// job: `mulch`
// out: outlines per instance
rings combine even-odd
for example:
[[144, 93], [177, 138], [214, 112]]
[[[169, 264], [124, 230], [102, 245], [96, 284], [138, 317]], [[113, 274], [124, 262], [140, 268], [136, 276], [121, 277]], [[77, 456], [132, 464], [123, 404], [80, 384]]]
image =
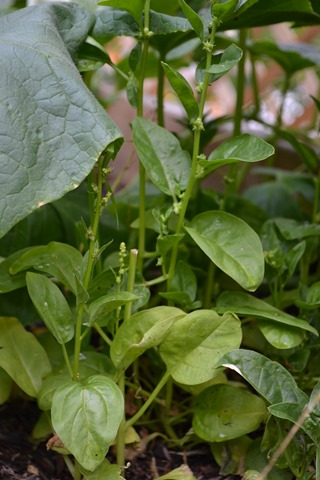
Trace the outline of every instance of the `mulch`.
[[[31, 438], [31, 433], [39, 415], [39, 411], [36, 404], [30, 401], [15, 403], [8, 403], [0, 406], [0, 480], [73, 480], [66, 467], [62, 456], [53, 451], [48, 451], [46, 447], [46, 441], [35, 443]], [[207, 445], [200, 445], [193, 451], [175, 451], [168, 448], [158, 440], [154, 440], [140, 456], [132, 460], [126, 471], [126, 480], [152, 480], [182, 465], [187, 465], [197, 480], [231, 480], [231, 477], [220, 477], [219, 468], [215, 463]]]

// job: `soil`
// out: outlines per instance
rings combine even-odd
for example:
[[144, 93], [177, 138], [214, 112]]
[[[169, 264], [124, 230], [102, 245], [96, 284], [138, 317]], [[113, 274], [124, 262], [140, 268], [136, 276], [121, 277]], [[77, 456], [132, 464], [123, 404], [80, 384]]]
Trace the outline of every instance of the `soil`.
[[[32, 429], [39, 415], [39, 411], [35, 403], [28, 401], [17, 404], [9, 403], [0, 406], [0, 480], [73, 480], [66, 467], [62, 456], [52, 451], [47, 450], [45, 441], [38, 443], [34, 443], [31, 438]], [[152, 480], [158, 476], [163, 475], [180, 466], [184, 465], [189, 468], [197, 480], [220, 480], [219, 468], [214, 462], [207, 445], [197, 446], [196, 451], [181, 452], [170, 450], [156, 439], [140, 456], [132, 461], [126, 472], [126, 480]], [[231, 480], [231, 477], [222, 477], [226, 480]]]

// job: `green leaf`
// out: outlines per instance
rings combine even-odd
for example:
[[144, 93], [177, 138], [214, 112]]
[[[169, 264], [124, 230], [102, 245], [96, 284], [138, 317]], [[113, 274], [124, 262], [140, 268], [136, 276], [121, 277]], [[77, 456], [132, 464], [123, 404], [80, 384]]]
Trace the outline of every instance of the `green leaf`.
[[175, 307], [160, 306], [139, 312], [132, 316], [129, 321], [123, 322], [117, 332], [111, 345], [110, 352], [111, 359], [116, 367], [125, 370], [137, 358], [145, 351], [160, 344], [174, 323], [186, 315], [183, 311]]
[[292, 375], [279, 363], [271, 360], [264, 356], [256, 352], [248, 350], [242, 349], [228, 353], [219, 361], [219, 365], [234, 370], [249, 382], [255, 390], [271, 404], [284, 403], [294, 403], [299, 405], [303, 409], [308, 400], [307, 396], [303, 391], [299, 389]]
[[116, 435], [123, 416], [124, 400], [120, 390], [113, 380], [105, 376], [95, 375], [81, 382], [71, 382], [59, 388], [53, 396], [52, 413], [52, 423], [55, 431], [66, 447], [74, 456], [81, 466], [90, 471], [94, 471], [103, 461], [108, 450]]
[[319, 53], [319, 49], [310, 44], [296, 43], [284, 44], [268, 42], [257, 42], [249, 45], [250, 52], [261, 60], [265, 56], [272, 58], [275, 61], [286, 71], [288, 75], [292, 75], [300, 70], [316, 66], [320, 67]]
[[192, 303], [195, 300], [197, 291], [197, 281], [196, 276], [189, 264], [181, 260], [177, 264], [175, 270], [174, 275], [170, 284], [169, 290], [164, 293], [159, 294], [164, 298], [170, 299], [174, 300], [184, 308], [187, 309], [192, 309]]
[[92, 37], [99, 41], [100, 43], [104, 43], [114, 36], [128, 36], [135, 37], [139, 35], [140, 29], [138, 24], [129, 13], [120, 10], [110, 9], [98, 9], [96, 13], [96, 20], [92, 31], [91, 32]]
[[97, 469], [92, 472], [89, 471], [80, 466], [80, 471], [84, 477], [85, 480], [125, 480], [123, 476], [121, 475], [122, 467], [115, 464], [111, 464], [107, 459], [104, 459]]
[[51, 372], [51, 366], [46, 353], [44, 349], [32, 334], [26, 331], [17, 319], [9, 317], [0, 317], [0, 367], [4, 369], [21, 389], [29, 395], [36, 398], [41, 388], [43, 378]]
[[184, 108], [187, 114], [190, 123], [194, 122], [198, 118], [199, 114], [199, 109], [198, 104], [194, 96], [192, 89], [187, 81], [179, 72], [175, 70], [167, 64], [163, 62], [161, 62], [163, 68], [170, 83], [172, 87], [176, 93]]
[[150, 29], [154, 35], [167, 35], [177, 33], [184, 33], [193, 29], [190, 23], [187, 19], [180, 17], [165, 14], [150, 10]]
[[144, 0], [129, 0], [131, 1], [125, 0], [101, 0], [97, 2], [99, 5], [103, 5], [126, 11], [131, 14], [138, 24], [142, 27], [142, 14], [144, 7]]
[[91, 326], [96, 322], [100, 323], [100, 321], [103, 321], [104, 317], [112, 311], [122, 306], [135, 301], [138, 297], [128, 292], [114, 292], [101, 297], [90, 304], [88, 310], [89, 316], [88, 325]]
[[94, 71], [100, 68], [105, 64], [112, 66], [114, 66], [107, 52], [103, 48], [100, 44], [94, 44], [86, 42], [81, 47], [78, 52], [77, 59], [77, 67], [80, 72]]
[[19, 257], [11, 264], [10, 273], [14, 275], [22, 271], [27, 270], [32, 268], [39, 271], [47, 273], [55, 277], [60, 281], [74, 293], [77, 291], [77, 286], [75, 276], [75, 272], [79, 272], [83, 261], [83, 258], [80, 252], [73, 247], [69, 245], [56, 242], [52, 242], [45, 246], [32, 247], [26, 251], [21, 251]]
[[245, 11], [259, 0], [229, 0], [225, 1], [221, 0], [223, 1], [214, 2], [211, 8], [213, 18], [216, 17], [219, 22], [223, 22], [231, 18], [234, 14], [239, 15]]
[[[164, 256], [169, 252], [170, 252], [175, 245], [176, 245], [184, 238], [185, 234], [172, 234], [170, 235], [166, 235], [162, 237], [157, 238], [157, 251], [160, 255]], [[1, 270], [1, 263], [0, 265], [0, 272]]]
[[210, 76], [209, 83], [212, 83], [218, 80], [235, 66], [238, 64], [242, 57], [243, 53], [241, 49], [234, 44], [229, 45], [223, 53], [217, 54], [212, 57], [212, 63], [210, 67], [206, 71], [204, 61], [200, 62], [196, 72], [196, 79], [197, 83], [203, 82], [204, 73], [207, 72], [211, 74]]
[[228, 385], [219, 384], [211, 386], [202, 392], [196, 398], [194, 408], [194, 415], [192, 425], [195, 433], [204, 440], [210, 442], [221, 442], [230, 440], [241, 436], [251, 432], [257, 429], [261, 423], [269, 415], [264, 401], [259, 397], [246, 390]]
[[0, 262], [0, 293], [7, 293], [25, 286], [26, 282], [25, 281], [25, 273], [23, 272], [15, 274], [11, 274], [10, 272], [12, 265], [21, 255], [29, 250], [27, 247], [26, 249], [20, 250], [14, 253], [8, 257], [4, 260]]
[[221, 317], [215, 312], [211, 310], [199, 310], [190, 313], [174, 323], [162, 342], [159, 348], [160, 354], [168, 369], [175, 381], [188, 385], [194, 385], [206, 382], [218, 374], [217, 363], [220, 358], [227, 352], [236, 348], [240, 345], [242, 336], [239, 319], [231, 313], [227, 313]]
[[186, 230], [196, 243], [212, 261], [224, 272], [232, 278], [247, 290], [254, 291], [259, 286], [263, 279], [264, 273], [264, 258], [261, 243], [257, 234], [244, 222], [240, 219], [226, 212], [220, 211], [209, 211], [197, 215], [192, 221], [189, 227], [185, 227]]
[[270, 344], [276, 348], [281, 349], [288, 349], [295, 348], [303, 342], [305, 336], [302, 330], [294, 327], [291, 327], [270, 321], [266, 321], [258, 320], [257, 323], [259, 329]]
[[320, 281], [314, 283], [308, 288], [303, 291], [303, 300], [297, 299], [295, 302], [296, 305], [301, 308], [310, 309], [314, 309], [319, 307], [320, 305]]
[[215, 308], [218, 313], [223, 313], [229, 311], [233, 311], [238, 315], [254, 316], [255, 317], [268, 319], [288, 326], [297, 328], [308, 331], [318, 336], [317, 330], [305, 321], [295, 317], [278, 309], [264, 301], [242, 292], [223, 292], [217, 300], [216, 308]]
[[77, 5], [59, 5], [51, 4], [25, 9], [0, 17], [1, 42], [0, 47], [0, 56], [2, 60], [0, 79], [2, 87], [0, 97], [0, 128], [2, 137], [1, 148], [0, 205], [1, 237], [20, 220], [42, 205], [62, 197], [65, 193], [76, 188], [90, 172], [103, 151], [112, 146], [116, 150], [121, 146], [122, 138], [120, 132], [97, 101], [85, 86], [70, 56], [75, 54], [77, 49], [86, 37], [94, 21], [93, 14]]
[[296, 240], [306, 238], [312, 236], [320, 236], [320, 225], [307, 223], [308, 222], [299, 222], [293, 219], [287, 218], [281, 218], [279, 219], [275, 219], [274, 222], [283, 237], [287, 240]]
[[320, 15], [315, 14], [312, 8], [309, 0], [259, 0], [251, 5], [244, 11], [236, 11], [230, 18], [226, 19], [219, 28], [221, 30], [226, 30], [244, 28], [249, 28], [259, 26], [270, 25], [285, 22], [294, 22], [299, 25], [317, 24], [320, 20]]
[[183, 12], [185, 16], [188, 20], [192, 26], [196, 34], [202, 41], [206, 40], [206, 39], [208, 35], [207, 29], [201, 17], [183, 0], [178, 0], [179, 5]]
[[49, 279], [43, 275], [31, 272], [28, 272], [26, 276], [27, 286], [28, 292], [37, 311], [49, 330], [60, 344], [65, 344], [73, 338], [74, 334], [74, 323], [71, 310], [64, 296], [58, 287]]
[[4, 369], [0, 368], [0, 405], [1, 405], [8, 401], [12, 389], [12, 385], [13, 383], [11, 378], [8, 374]]
[[222, 166], [240, 161], [243, 162], [256, 162], [264, 160], [274, 154], [274, 147], [258, 137], [248, 134], [243, 134], [243, 135], [226, 140], [223, 144], [220, 145], [209, 155], [208, 160], [200, 161], [199, 164], [203, 169], [202, 177]]
[[171, 471], [167, 474], [157, 477], [157, 480], [196, 480], [191, 470], [187, 464], [182, 464], [181, 466]]
[[133, 122], [133, 140], [140, 159], [150, 179], [162, 192], [175, 198], [182, 191], [186, 189], [191, 169], [191, 162], [189, 154], [182, 149], [179, 142], [175, 136], [165, 129], [144, 118], [136, 117]]

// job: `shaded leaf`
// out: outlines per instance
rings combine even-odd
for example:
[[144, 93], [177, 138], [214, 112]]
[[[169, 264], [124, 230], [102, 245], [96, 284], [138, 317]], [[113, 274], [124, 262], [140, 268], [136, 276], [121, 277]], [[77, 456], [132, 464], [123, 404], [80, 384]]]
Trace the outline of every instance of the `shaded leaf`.
[[186, 230], [196, 243], [212, 261], [223, 271], [237, 282], [244, 288], [250, 291], [254, 291], [259, 286], [263, 279], [264, 273], [264, 258], [261, 243], [257, 234], [244, 222], [240, 219], [228, 213], [220, 211], [209, 211], [198, 215], [193, 219], [189, 227], [185, 227]]
[[259, 426], [266, 418], [268, 414], [265, 402], [259, 397], [246, 390], [225, 384], [211, 386], [202, 392], [196, 397], [194, 409], [194, 415], [192, 425], [195, 432], [202, 439], [209, 442], [221, 442], [230, 440], [241, 436], [256, 430]]
[[100, 0], [98, 5], [103, 5], [126, 11], [132, 15], [132, 16], [141, 27], [142, 25], [142, 14], [144, 7], [144, 0], [130, 0], [129, 2], [126, 0]]
[[91, 32], [92, 37], [102, 43], [107, 41], [114, 36], [130, 36], [134, 37], [138, 36], [140, 29], [138, 24], [130, 14], [124, 11], [110, 8], [111, 9], [98, 9], [96, 13], [96, 20], [93, 28]]
[[192, 26], [197, 36], [203, 41], [205, 40], [208, 35], [208, 32], [202, 18], [184, 1], [186, 0], [178, 0], [179, 5], [183, 12], [185, 16], [188, 20]]
[[257, 323], [259, 329], [270, 344], [276, 348], [281, 349], [288, 349], [296, 347], [302, 343], [304, 339], [305, 335], [301, 329], [284, 325], [270, 321], [266, 321], [258, 320]]
[[27, 247], [26, 249], [20, 250], [14, 253], [8, 257], [4, 260], [0, 262], [0, 293], [4, 293], [13, 291], [22, 287], [26, 285], [25, 276], [25, 272], [21, 272], [16, 274], [11, 274], [10, 272], [12, 265], [21, 255], [29, 250]]
[[36, 398], [41, 388], [43, 378], [51, 372], [51, 366], [46, 353], [44, 349], [32, 334], [26, 331], [17, 319], [9, 317], [0, 317], [0, 367], [4, 369], [21, 389], [29, 395]]
[[242, 57], [243, 53], [241, 49], [234, 44], [229, 45], [224, 52], [212, 56], [212, 63], [210, 67], [206, 71], [204, 61], [200, 62], [197, 68], [196, 75], [197, 84], [198, 83], [202, 82], [204, 77], [204, 73], [207, 72], [211, 74], [210, 76], [209, 83], [212, 83], [216, 81], [238, 64]]
[[139, 297], [128, 292], [114, 292], [101, 297], [90, 304], [88, 309], [89, 317], [88, 325], [91, 326], [96, 322], [103, 321], [103, 318], [112, 311], [122, 306], [135, 301]]

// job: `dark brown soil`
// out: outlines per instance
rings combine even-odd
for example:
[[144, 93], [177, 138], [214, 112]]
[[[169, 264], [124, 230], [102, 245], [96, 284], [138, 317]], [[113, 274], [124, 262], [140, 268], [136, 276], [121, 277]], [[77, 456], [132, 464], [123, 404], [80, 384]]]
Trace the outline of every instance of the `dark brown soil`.
[[[15, 404], [11, 403], [0, 406], [0, 480], [72, 480], [62, 457], [53, 451], [47, 451], [45, 441], [38, 444], [34, 443], [31, 438], [31, 432], [39, 414], [36, 404], [28, 401]], [[222, 478], [219, 474], [219, 468], [215, 464], [208, 448], [204, 445], [194, 451], [180, 452], [170, 450], [164, 445], [155, 440], [144, 453], [132, 461], [126, 472], [126, 480], [152, 480], [182, 465], [188, 466], [197, 480], [218, 480]]]

